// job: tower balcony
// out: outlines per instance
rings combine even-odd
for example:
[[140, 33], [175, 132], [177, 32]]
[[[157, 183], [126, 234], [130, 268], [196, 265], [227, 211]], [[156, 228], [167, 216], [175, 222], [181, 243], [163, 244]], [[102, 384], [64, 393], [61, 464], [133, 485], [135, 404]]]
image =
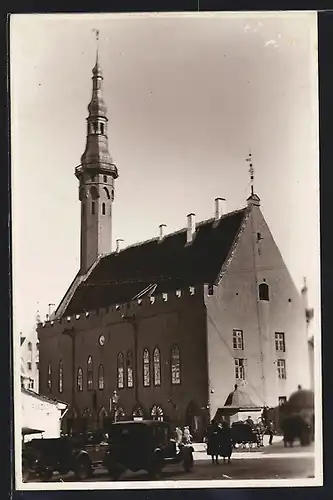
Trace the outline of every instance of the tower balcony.
[[115, 164], [109, 163], [93, 162], [91, 163], [78, 165], [75, 169], [75, 175], [79, 180], [84, 172], [88, 173], [92, 175], [97, 174], [111, 175], [114, 179], [118, 178], [118, 170]]

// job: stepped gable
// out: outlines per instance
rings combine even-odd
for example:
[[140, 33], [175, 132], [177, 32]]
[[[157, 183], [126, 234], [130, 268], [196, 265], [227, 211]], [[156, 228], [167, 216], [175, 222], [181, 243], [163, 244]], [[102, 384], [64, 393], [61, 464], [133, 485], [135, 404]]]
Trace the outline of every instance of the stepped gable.
[[151, 284], [157, 284], [154, 294], [169, 292], [189, 286], [206, 283], [214, 283], [217, 278], [222, 267], [227, 258], [244, 220], [247, 208], [224, 215], [219, 221], [211, 219], [197, 224], [195, 236], [190, 244], [186, 244], [186, 229], [165, 236], [161, 242], [158, 238], [125, 248], [118, 253], [114, 252], [102, 258], [85, 281], [79, 285], [63, 314], [70, 315], [131, 301], [134, 297]]

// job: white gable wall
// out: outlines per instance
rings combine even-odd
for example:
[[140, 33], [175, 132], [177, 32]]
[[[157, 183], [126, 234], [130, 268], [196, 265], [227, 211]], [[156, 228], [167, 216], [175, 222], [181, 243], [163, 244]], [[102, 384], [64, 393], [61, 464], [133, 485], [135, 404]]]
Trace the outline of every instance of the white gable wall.
[[[259, 405], [277, 406], [279, 396], [288, 397], [300, 384], [305, 388], [310, 386], [307, 339], [304, 310], [300, 294], [294, 284], [259, 208], [253, 206], [228, 268], [219, 285], [214, 288], [214, 296], [205, 295], [207, 310], [207, 336], [208, 364], [210, 387], [210, 415], [214, 415], [217, 408], [223, 406], [226, 398], [236, 383], [247, 392], [253, 401]], [[245, 382], [235, 380], [234, 358], [245, 358]], [[233, 349], [233, 329], [243, 329], [244, 351]], [[278, 353], [275, 349], [275, 332], [285, 333], [286, 353]], [[265, 280], [269, 287], [270, 301], [258, 301], [258, 285]], [[287, 380], [279, 380], [277, 374], [277, 362], [278, 358], [285, 359]], [[257, 243], [257, 233], [260, 233], [261, 242]]]

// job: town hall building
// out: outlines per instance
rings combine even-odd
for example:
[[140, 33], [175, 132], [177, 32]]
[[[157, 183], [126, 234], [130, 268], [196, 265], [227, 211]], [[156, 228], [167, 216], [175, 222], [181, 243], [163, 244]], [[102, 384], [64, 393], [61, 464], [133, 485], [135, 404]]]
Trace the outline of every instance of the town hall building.
[[75, 171], [79, 184], [79, 198], [81, 206], [81, 238], [80, 269], [51, 319], [39, 325], [39, 385], [41, 394], [68, 402], [70, 406], [65, 430], [102, 427], [108, 419], [159, 418], [181, 425], [190, 424], [193, 433], [200, 434], [208, 422], [224, 404], [236, 384], [254, 408], [273, 407], [286, 399], [298, 386], [309, 387], [308, 346], [302, 298], [294, 284], [260, 209], [260, 200], [253, 188], [243, 208], [230, 213], [223, 212], [223, 198], [212, 201], [212, 219], [196, 222], [194, 213], [187, 215], [186, 226], [175, 233], [165, 234], [162, 225], [158, 237], [122, 249], [118, 240], [115, 252], [111, 248], [112, 213], [118, 170], [109, 153], [107, 109], [102, 96], [103, 74], [97, 57], [92, 78], [92, 98], [88, 108], [86, 148]]

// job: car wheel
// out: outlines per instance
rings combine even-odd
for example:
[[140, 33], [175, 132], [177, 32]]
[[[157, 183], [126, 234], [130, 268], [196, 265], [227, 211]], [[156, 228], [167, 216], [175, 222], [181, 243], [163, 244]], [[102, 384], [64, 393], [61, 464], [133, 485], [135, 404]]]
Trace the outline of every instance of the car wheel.
[[75, 472], [75, 476], [78, 480], [82, 481], [87, 479], [92, 476], [92, 471], [90, 462], [88, 458], [84, 457], [78, 459], [76, 466]]
[[27, 461], [23, 461], [22, 474], [22, 478], [23, 482], [28, 482], [30, 476], [30, 472], [28, 463]]
[[190, 472], [193, 468], [194, 463], [193, 454], [191, 451], [190, 454], [189, 452], [185, 458], [184, 457], [183, 465], [185, 472]]
[[114, 467], [109, 467], [108, 470], [109, 475], [113, 481], [118, 481], [120, 478], [123, 472], [123, 469], [119, 466], [112, 466]]
[[42, 471], [41, 470], [40, 476], [42, 479], [47, 481], [51, 479], [53, 475], [53, 471], [50, 469], [46, 469]]

